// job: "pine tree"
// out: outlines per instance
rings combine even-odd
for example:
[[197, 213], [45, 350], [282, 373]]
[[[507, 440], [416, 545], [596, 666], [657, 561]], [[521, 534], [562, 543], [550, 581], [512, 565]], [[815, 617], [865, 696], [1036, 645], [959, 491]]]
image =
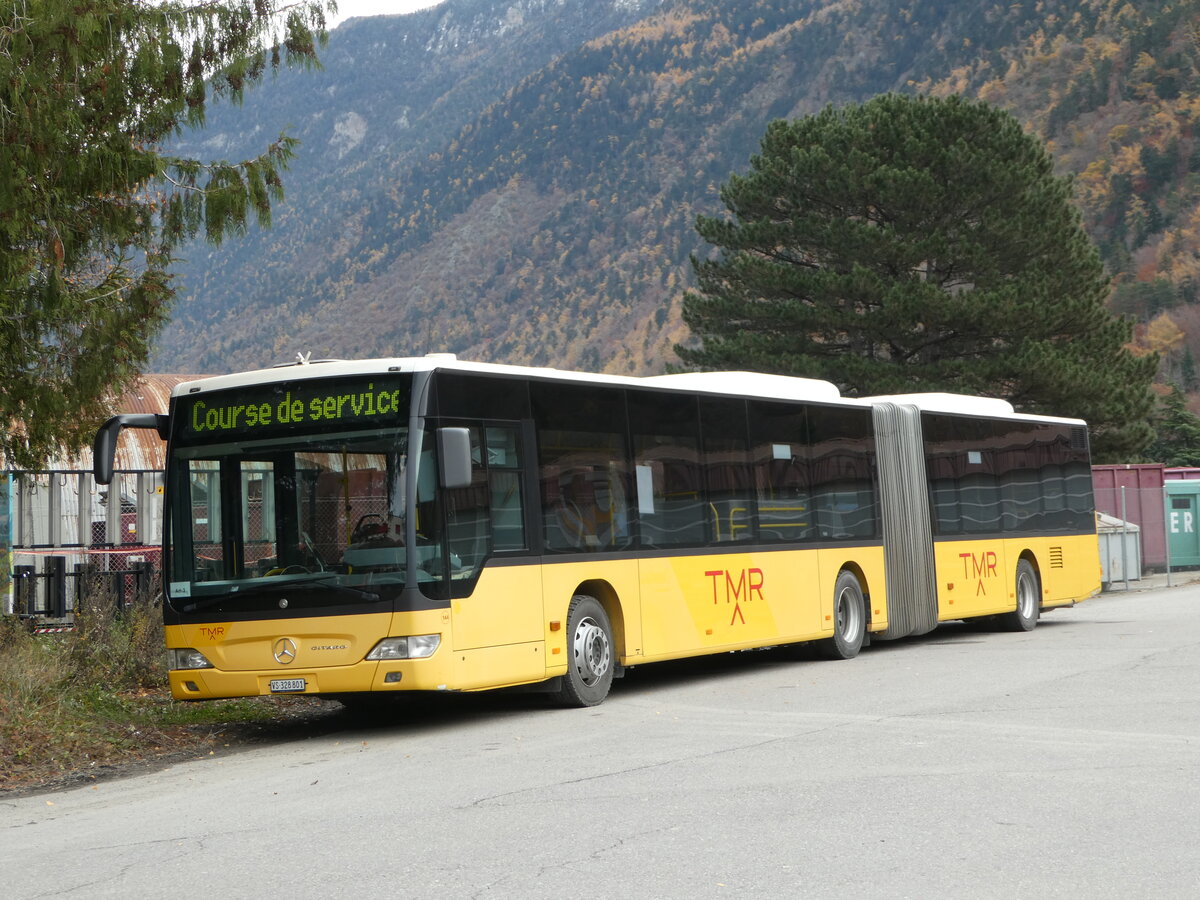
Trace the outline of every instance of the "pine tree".
[[282, 64], [315, 65], [315, 41], [325, 37], [325, 2], [280, 3], [275, 0], [222, 0], [202, 3], [166, 2], [158, 5], [134, 0], [0, 0], [0, 449], [9, 465], [34, 467], [57, 450], [82, 444], [104, 412], [103, 403], [130, 382], [146, 359], [150, 339], [165, 320], [173, 294], [168, 270], [179, 242], [203, 233], [212, 243], [245, 231], [251, 219], [268, 225], [272, 203], [282, 198], [280, 172], [294, 152], [294, 141], [283, 135], [256, 158], [236, 163], [202, 161], [169, 155], [165, 144], [187, 128], [203, 125], [206, 106], [216, 96], [239, 102], [245, 89]]
[[1200, 466], [1200, 419], [1187, 408], [1185, 394], [1176, 386], [1171, 386], [1171, 391], [1161, 401], [1155, 412], [1156, 440], [1146, 449], [1146, 457], [1153, 462], [1160, 462], [1168, 466]]
[[683, 315], [696, 343], [675, 348], [686, 365], [699, 369], [742, 368], [827, 379], [852, 396], [940, 390], [1006, 397], [1020, 410], [1082, 417], [1090, 422], [1097, 459], [1130, 458], [1149, 443], [1154, 357], [1136, 357], [1125, 348], [1132, 329], [1103, 306], [1109, 287], [1096, 250], [1072, 205], [1070, 180], [1054, 176], [1047, 150], [1005, 111], [956, 96], [945, 99], [884, 95], [860, 105], [826, 109], [815, 116], [771, 122], [747, 174], [731, 176], [720, 195], [732, 218], [699, 217], [696, 229], [720, 251], [709, 259], [693, 259], [698, 289], [684, 296]]
[[1195, 360], [1190, 348], [1185, 347], [1181, 363], [1181, 378], [1183, 390], [1192, 391], [1196, 390], [1198, 384], [1197, 379], [1197, 373]]

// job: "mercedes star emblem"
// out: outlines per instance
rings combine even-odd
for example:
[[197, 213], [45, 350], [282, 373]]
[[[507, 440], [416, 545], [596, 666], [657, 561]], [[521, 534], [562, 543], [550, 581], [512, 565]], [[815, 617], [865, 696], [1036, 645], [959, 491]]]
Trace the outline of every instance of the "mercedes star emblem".
[[273, 648], [273, 655], [275, 660], [281, 664], [289, 664], [295, 659], [297, 652], [297, 645], [291, 638], [281, 638], [274, 643]]

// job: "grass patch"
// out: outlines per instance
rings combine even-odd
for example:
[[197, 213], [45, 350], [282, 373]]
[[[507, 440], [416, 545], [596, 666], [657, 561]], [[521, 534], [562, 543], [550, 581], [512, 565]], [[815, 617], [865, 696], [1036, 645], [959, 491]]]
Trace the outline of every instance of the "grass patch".
[[87, 604], [76, 612], [76, 630], [61, 634], [35, 635], [17, 618], [0, 616], [0, 790], [29, 788], [187, 751], [206, 753], [221, 741], [228, 727], [277, 722], [288, 718], [291, 698], [257, 698], [184, 704], [171, 699], [167, 685], [161, 611], [152, 604], [137, 604], [118, 616], [110, 602]]

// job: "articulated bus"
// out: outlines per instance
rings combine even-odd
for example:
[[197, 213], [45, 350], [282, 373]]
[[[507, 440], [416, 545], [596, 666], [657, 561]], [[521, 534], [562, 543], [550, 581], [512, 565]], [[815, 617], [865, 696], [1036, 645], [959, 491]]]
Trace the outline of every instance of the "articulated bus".
[[463, 691], [529, 686], [575, 707], [600, 704], [625, 668], [655, 661], [783, 645], [813, 644], [824, 656], [849, 660], [869, 641], [922, 634], [951, 619], [986, 618], [1003, 628], [1029, 631], [1045, 610], [1072, 605], [1099, 591], [1100, 572], [1086, 426], [1078, 420], [1018, 414], [1005, 401], [940, 393], [851, 400], [827, 382], [740, 372], [620, 377], [457, 361], [447, 354], [421, 358], [320, 362], [193, 381], [177, 386], [167, 415], [117, 415], [98, 431], [94, 450], [97, 481], [110, 480], [116, 439], [122, 427], [155, 428], [168, 443], [165, 501], [164, 612], [172, 694], [181, 701], [281, 693], [339, 695], [350, 701], [366, 692]]

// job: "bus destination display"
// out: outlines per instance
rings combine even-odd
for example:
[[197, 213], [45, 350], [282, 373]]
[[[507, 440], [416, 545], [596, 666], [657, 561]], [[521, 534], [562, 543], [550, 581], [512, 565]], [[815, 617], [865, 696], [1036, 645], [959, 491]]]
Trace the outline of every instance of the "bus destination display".
[[325, 431], [331, 427], [390, 427], [406, 422], [408, 411], [408, 392], [405, 387], [376, 378], [302, 381], [224, 391], [180, 398], [176, 414], [182, 426], [177, 436], [186, 443], [205, 443], [233, 438], [251, 439], [301, 432]]

